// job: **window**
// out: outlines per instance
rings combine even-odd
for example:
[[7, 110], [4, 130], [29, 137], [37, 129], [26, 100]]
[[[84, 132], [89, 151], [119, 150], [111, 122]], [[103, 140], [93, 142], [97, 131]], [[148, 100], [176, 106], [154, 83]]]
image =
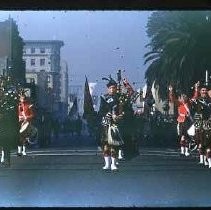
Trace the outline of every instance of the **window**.
[[40, 53], [45, 53], [45, 48], [40, 48]]
[[35, 64], [35, 59], [31, 59], [31, 66], [34, 66]]
[[35, 79], [34, 78], [30, 78], [30, 83], [35, 83]]
[[23, 49], [23, 54], [26, 54], [26, 49]]
[[35, 53], [35, 48], [33, 46], [31, 49], [31, 53]]
[[40, 66], [41, 66], [45, 65], [45, 59], [40, 59]]

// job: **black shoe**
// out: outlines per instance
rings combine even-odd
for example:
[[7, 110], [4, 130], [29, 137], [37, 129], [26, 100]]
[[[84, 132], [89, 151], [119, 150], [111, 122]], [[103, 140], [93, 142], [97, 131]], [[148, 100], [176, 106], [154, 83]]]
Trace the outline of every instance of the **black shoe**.
[[22, 153], [17, 153], [17, 156], [20, 156], [18, 157], [22, 156]]

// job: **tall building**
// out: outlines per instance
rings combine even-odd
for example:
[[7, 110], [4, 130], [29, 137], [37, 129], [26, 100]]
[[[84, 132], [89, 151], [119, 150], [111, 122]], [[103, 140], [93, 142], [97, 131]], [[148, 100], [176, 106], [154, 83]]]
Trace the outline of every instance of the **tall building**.
[[0, 75], [8, 75], [10, 76], [18, 82], [22, 84], [26, 83], [25, 82], [25, 66], [22, 58], [23, 52], [23, 41], [19, 34], [18, 27], [15, 21], [11, 18], [9, 18], [9, 19], [2, 22], [0, 22]]
[[23, 58], [25, 62], [26, 70], [26, 82], [34, 82], [38, 87], [38, 96], [39, 94], [38, 100], [38, 104], [42, 106], [40, 107], [48, 110], [51, 106], [50, 110], [53, 112], [59, 112], [59, 107], [62, 99], [61, 98], [61, 66], [60, 51], [62, 46], [64, 46], [63, 41], [55, 40], [24, 40]]

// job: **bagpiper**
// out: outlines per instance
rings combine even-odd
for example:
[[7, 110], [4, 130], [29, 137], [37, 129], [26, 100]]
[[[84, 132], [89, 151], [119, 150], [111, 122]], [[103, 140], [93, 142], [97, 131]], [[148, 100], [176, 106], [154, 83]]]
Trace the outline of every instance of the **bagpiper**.
[[119, 113], [119, 98], [117, 92], [117, 82], [113, 79], [111, 77], [108, 79], [107, 88], [107, 93], [101, 96], [100, 107], [98, 113], [99, 117], [102, 119], [101, 122], [101, 138], [102, 148], [105, 164], [103, 168], [104, 169], [118, 170], [116, 163], [117, 159], [118, 148], [124, 144], [123, 140], [118, 128], [118, 120], [122, 119], [123, 113]]
[[193, 103], [192, 102], [193, 107], [195, 127], [196, 131], [195, 138], [198, 146], [199, 156], [200, 159], [199, 164], [203, 164], [210, 167], [211, 169], [211, 156], [209, 147], [207, 151], [207, 147], [210, 143], [210, 132], [211, 128], [210, 124], [211, 110], [211, 99], [208, 95], [207, 92], [207, 88], [208, 88], [206, 84], [202, 84], [198, 83], [196, 83], [194, 88], [195, 88], [194, 98], [192, 99]]

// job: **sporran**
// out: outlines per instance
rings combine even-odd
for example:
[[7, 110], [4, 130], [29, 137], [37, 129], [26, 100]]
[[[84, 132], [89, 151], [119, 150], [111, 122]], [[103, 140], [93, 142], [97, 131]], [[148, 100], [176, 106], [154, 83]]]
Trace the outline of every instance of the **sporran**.
[[108, 144], [111, 145], [119, 146], [124, 144], [123, 140], [122, 139], [121, 135], [117, 126], [115, 125], [109, 125], [108, 130]]

